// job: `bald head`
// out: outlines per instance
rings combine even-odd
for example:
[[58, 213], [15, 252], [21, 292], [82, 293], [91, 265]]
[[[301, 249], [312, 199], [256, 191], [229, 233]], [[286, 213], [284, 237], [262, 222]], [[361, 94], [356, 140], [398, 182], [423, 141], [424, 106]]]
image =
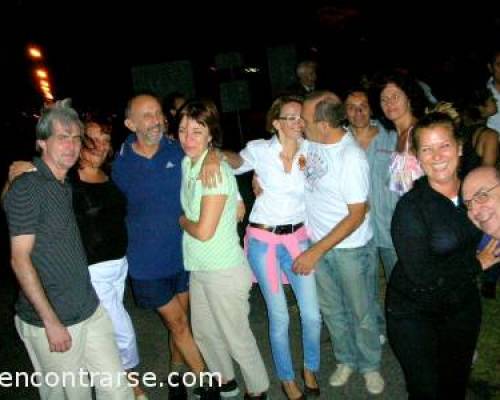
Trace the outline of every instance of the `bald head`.
[[343, 112], [343, 107], [340, 98], [332, 92], [328, 91], [317, 91], [307, 95], [303, 104], [302, 113], [302, 117], [305, 123], [305, 135], [308, 140], [316, 142], [323, 142], [323, 135], [318, 123], [325, 121], [336, 127], [332, 120], [337, 118], [338, 111]]
[[468, 208], [468, 216], [476, 226], [486, 233], [500, 240], [500, 176], [496, 169], [492, 167], [480, 167], [470, 172], [466, 177], [463, 183], [462, 191], [464, 201]]
[[474, 169], [468, 173], [464, 180], [462, 187], [462, 191], [465, 199], [469, 199], [468, 194], [472, 195], [473, 194], [472, 190], [478, 187], [481, 187], [483, 184], [487, 186], [492, 183], [494, 184], [500, 182], [500, 175], [495, 167], [481, 167]]
[[137, 104], [142, 104], [143, 102], [154, 101], [160, 104], [159, 100], [156, 96], [148, 94], [139, 94], [129, 99], [126, 106], [125, 113], [125, 118], [129, 118], [134, 108], [137, 107]]
[[130, 100], [127, 106], [126, 113], [125, 126], [130, 130], [135, 133], [140, 144], [146, 146], [157, 146], [166, 130], [166, 125], [165, 118], [162, 111], [161, 105], [157, 98], [151, 95], [143, 94], [134, 97]]

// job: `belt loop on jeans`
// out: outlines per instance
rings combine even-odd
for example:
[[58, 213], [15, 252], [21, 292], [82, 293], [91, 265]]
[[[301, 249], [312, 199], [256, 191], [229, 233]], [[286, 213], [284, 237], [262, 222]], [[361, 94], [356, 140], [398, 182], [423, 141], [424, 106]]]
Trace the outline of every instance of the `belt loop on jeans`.
[[269, 232], [280, 235], [293, 233], [302, 228], [304, 224], [302, 222], [294, 225], [291, 225], [293, 224], [272, 226], [263, 224], [253, 223], [249, 223], [250, 226], [256, 228], [268, 231]]

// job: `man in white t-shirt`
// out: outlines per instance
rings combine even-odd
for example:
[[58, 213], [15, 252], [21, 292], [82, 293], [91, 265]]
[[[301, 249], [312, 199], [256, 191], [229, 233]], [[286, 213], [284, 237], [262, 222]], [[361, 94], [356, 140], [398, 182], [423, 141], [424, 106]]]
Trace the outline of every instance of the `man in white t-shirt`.
[[369, 185], [369, 168], [366, 155], [353, 136], [341, 127], [345, 117], [344, 107], [331, 92], [317, 92], [306, 97], [302, 110], [308, 144], [305, 163], [306, 183], [305, 193], [307, 225], [313, 244], [310, 248], [299, 256], [294, 263], [294, 272], [307, 275], [316, 267], [315, 274], [321, 311], [331, 336], [338, 365], [329, 381], [331, 386], [343, 386], [347, 381], [355, 369], [364, 375], [367, 390], [372, 394], [380, 394], [384, 388], [384, 381], [379, 372], [381, 357], [381, 348], [372, 291], [373, 287], [370, 280], [374, 266], [375, 249], [373, 245], [368, 203]]

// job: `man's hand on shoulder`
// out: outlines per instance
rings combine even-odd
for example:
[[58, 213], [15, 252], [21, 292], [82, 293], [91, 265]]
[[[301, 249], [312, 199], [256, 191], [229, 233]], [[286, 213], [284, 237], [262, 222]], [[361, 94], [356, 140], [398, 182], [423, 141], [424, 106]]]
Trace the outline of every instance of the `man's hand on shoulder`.
[[199, 178], [202, 182], [202, 186], [209, 188], [213, 188], [217, 186], [217, 182], [222, 182], [221, 166], [222, 156], [215, 150], [211, 149], [204, 160], [201, 168]]

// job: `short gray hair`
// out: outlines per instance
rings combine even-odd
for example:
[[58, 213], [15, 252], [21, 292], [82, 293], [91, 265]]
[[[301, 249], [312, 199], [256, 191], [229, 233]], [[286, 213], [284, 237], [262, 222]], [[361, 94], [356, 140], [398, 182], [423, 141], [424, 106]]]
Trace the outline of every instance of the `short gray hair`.
[[45, 106], [43, 110], [36, 126], [36, 140], [47, 140], [53, 133], [53, 126], [55, 120], [64, 126], [69, 126], [74, 125], [78, 126], [81, 136], [83, 133], [84, 127], [76, 110], [71, 107], [71, 99], [67, 98], [67, 99], [57, 101], [51, 104]]
[[337, 128], [343, 125], [346, 118], [345, 109], [344, 105], [332, 98], [328, 97], [321, 100], [316, 104], [314, 116], [314, 122], [320, 122], [325, 121], [333, 128]]

